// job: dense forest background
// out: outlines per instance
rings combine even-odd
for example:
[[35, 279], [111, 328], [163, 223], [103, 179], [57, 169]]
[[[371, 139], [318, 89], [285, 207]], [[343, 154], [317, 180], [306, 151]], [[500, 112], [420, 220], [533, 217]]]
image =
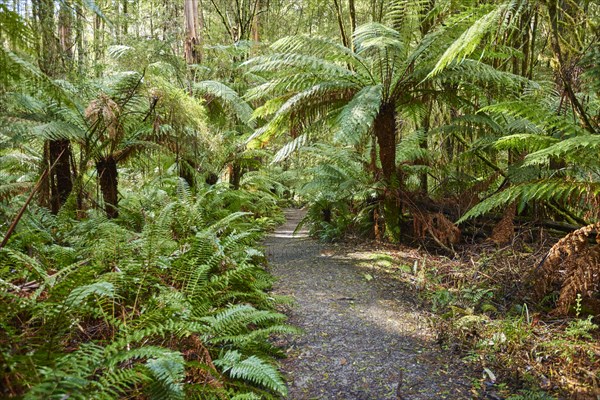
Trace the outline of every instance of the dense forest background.
[[[382, 242], [420, 245], [459, 260], [468, 245], [478, 272], [500, 260], [509, 264], [502, 271], [469, 283], [440, 279], [427, 301], [444, 316], [446, 333], [476, 347], [476, 335], [506, 335], [495, 350], [507, 353], [522, 388], [569, 378], [545, 389], [584, 397], [598, 394], [600, 352], [594, 338], [600, 307], [600, 5], [594, 0], [180, 0], [2, 0], [0, 7], [0, 295], [1, 396], [12, 398], [153, 398], [277, 398], [287, 391], [273, 361], [284, 353], [267, 340], [274, 334], [295, 333], [275, 307], [290, 300], [269, 294], [270, 281], [257, 240], [281, 220], [281, 205], [306, 204], [312, 232], [323, 240], [357, 237]], [[489, 349], [484, 356], [491, 366], [507, 362]], [[536, 356], [530, 349], [550, 337]]]

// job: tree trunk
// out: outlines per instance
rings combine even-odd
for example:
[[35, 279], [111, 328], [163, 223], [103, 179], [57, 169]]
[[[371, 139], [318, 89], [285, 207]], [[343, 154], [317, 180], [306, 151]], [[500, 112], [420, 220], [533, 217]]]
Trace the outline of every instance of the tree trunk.
[[116, 161], [112, 155], [97, 160], [96, 167], [104, 202], [105, 211], [108, 218], [110, 219], [118, 217], [118, 174]]
[[63, 61], [63, 69], [66, 71], [71, 71], [73, 64], [73, 43], [72, 30], [73, 24], [72, 5], [69, 1], [65, 1], [61, 3], [58, 23], [59, 35], [59, 39], [61, 54]]
[[345, 47], [349, 47], [350, 43], [347, 35], [345, 31], [345, 29], [343, 21], [343, 11], [342, 13], [341, 3], [337, 0], [333, 0], [336, 11], [337, 19], [340, 31], [342, 42]]
[[238, 190], [240, 188], [240, 184], [243, 173], [242, 168], [240, 164], [236, 162], [232, 162], [229, 167], [230, 167], [230, 184], [234, 190]]
[[125, 38], [128, 33], [128, 0], [123, 0], [122, 7], [123, 5], [123, 19], [122, 26], [123, 38], [124, 36]]
[[355, 1], [353, 0], [349, 0], [349, 10], [350, 18], [351, 32], [350, 36], [352, 36], [352, 35], [356, 29], [357, 23], [356, 18], [356, 14]]
[[186, 37], [184, 47], [185, 59], [188, 64], [198, 64], [201, 60], [201, 54], [199, 50], [200, 42], [198, 32], [199, 21], [198, 10], [198, 0], [184, 0], [184, 7], [185, 25]]
[[49, 205], [52, 213], [57, 214], [61, 207], [65, 203], [71, 192], [73, 187], [71, 172], [71, 148], [69, 140], [63, 139], [59, 140], [46, 141], [46, 150], [44, 154], [47, 161], [47, 167], [52, 168], [48, 176], [49, 182], [47, 189], [49, 192]]
[[383, 178], [385, 186], [383, 197], [385, 228], [385, 234], [388, 239], [393, 242], [398, 242], [400, 238], [400, 207], [398, 193], [400, 186], [399, 178], [396, 169], [396, 113], [394, 104], [383, 104], [374, 122], [374, 129], [378, 144], [379, 150], [379, 158], [381, 163]]
[[[56, 140], [46, 140], [44, 144], [44, 168], [50, 169], [45, 182], [42, 182], [40, 204], [49, 207], [52, 213], [57, 214], [61, 207], [66, 201], [73, 188], [71, 165], [72, 155], [70, 143], [66, 138]], [[40, 0], [35, 3], [41, 39], [41, 45], [39, 49], [39, 67], [49, 78], [56, 78], [66, 71], [60, 67], [59, 56], [62, 49], [66, 50], [70, 43], [70, 17], [65, 14], [66, 10], [61, 8], [60, 27], [60, 41], [56, 35], [55, 9], [53, 0]], [[61, 49], [60, 44], [65, 46]]]

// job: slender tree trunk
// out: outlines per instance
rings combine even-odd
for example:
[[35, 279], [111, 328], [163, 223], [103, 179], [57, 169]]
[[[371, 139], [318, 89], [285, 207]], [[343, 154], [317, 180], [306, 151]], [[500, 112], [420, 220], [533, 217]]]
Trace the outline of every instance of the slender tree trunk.
[[337, 16], [337, 19], [340, 31], [342, 42], [345, 47], [349, 47], [349, 42], [348, 37], [345, 30], [343, 20], [343, 16], [342, 12], [341, 3], [337, 0], [333, 0], [334, 2], [335, 7]]
[[200, 42], [198, 32], [199, 21], [198, 14], [198, 0], [184, 0], [184, 9], [185, 25], [186, 37], [184, 47], [184, 51], [186, 62], [189, 64], [198, 64], [201, 60], [201, 54], [199, 50]]
[[256, 10], [253, 17], [251, 32], [252, 40], [257, 43], [260, 42], [260, 17], [259, 17], [261, 10], [262, 6], [262, 2], [261, 0], [257, 0], [256, 3]]
[[84, 20], [83, 9], [79, 3], [80, 2], [76, 2], [74, 6], [75, 7], [76, 19], [75, 27], [76, 35], [77, 62], [77, 71], [80, 76], [84, 74], [85, 68], [85, 48], [84, 25]]
[[385, 225], [385, 234], [388, 239], [393, 242], [398, 242], [400, 238], [400, 208], [398, 192], [400, 188], [399, 178], [396, 168], [396, 113], [394, 104], [383, 104], [374, 122], [374, 129], [378, 144], [379, 152], [379, 158], [381, 163], [383, 179], [385, 184], [385, 189], [383, 197], [383, 201]]
[[100, 159], [96, 163], [96, 167], [104, 202], [105, 211], [108, 218], [112, 219], [118, 217], [118, 174], [116, 161], [112, 155]]
[[123, 14], [122, 30], [124, 38], [127, 35], [128, 31], [128, 0], [123, 0], [122, 6], [123, 6]]
[[72, 31], [73, 23], [72, 6], [69, 1], [66, 0], [61, 3], [58, 22], [59, 32], [60, 54], [63, 60], [63, 69], [66, 71], [71, 71], [73, 64], [73, 42]]
[[350, 17], [351, 31], [351, 35], [353, 34], [356, 29], [357, 24], [356, 19], [356, 15], [355, 0], [349, 0], [349, 11]]

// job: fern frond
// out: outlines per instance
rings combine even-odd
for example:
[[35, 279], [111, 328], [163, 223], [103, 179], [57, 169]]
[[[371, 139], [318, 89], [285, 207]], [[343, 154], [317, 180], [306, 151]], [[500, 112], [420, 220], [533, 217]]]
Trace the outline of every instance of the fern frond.
[[328, 38], [303, 35], [297, 35], [281, 38], [271, 45], [271, 49], [278, 53], [288, 53], [305, 54], [333, 62], [341, 62], [349, 64], [359, 68], [365, 68], [365, 61], [350, 49]]
[[534, 152], [547, 148], [553, 144], [557, 143], [559, 140], [555, 138], [547, 136], [535, 134], [515, 134], [500, 138], [495, 142], [494, 147], [500, 150], [513, 150], [521, 152], [523, 151]]
[[373, 86], [367, 86], [354, 95], [348, 104], [344, 106], [335, 121], [335, 129], [333, 133], [334, 140], [340, 143], [356, 145], [370, 129], [379, 112], [383, 94], [381, 85], [375, 85]]
[[486, 112], [512, 116], [512, 117], [525, 119], [536, 125], [549, 134], [565, 137], [590, 134], [586, 130], [574, 123], [566, 117], [544, 107], [540, 107], [539, 104], [520, 101], [505, 102], [492, 105], [482, 108], [479, 112]]
[[515, 0], [498, 5], [493, 9], [476, 21], [453, 42], [439, 59], [430, 73], [428, 77], [432, 77], [438, 74], [455, 61], [459, 61], [465, 58], [475, 51], [486, 35], [492, 32], [496, 28], [500, 33], [506, 26], [507, 19], [505, 19], [506, 14], [515, 9]]
[[292, 69], [298, 72], [309, 71], [321, 74], [324, 76], [331, 76], [341, 80], [345, 80], [351, 82], [357, 82], [361, 80], [361, 76], [355, 72], [337, 64], [317, 57], [294, 53], [288, 54], [278, 54], [266, 56], [260, 56], [249, 60], [241, 65], [245, 67], [251, 72], [256, 73], [267, 73], [271, 72], [275, 73]]
[[253, 110], [238, 94], [238, 93], [223, 83], [216, 81], [203, 81], [194, 84], [194, 91], [201, 95], [208, 96], [209, 100], [213, 98], [217, 99], [230, 107], [234, 112], [237, 117], [242, 123], [247, 124], [252, 128], [254, 128], [255, 124], [252, 119]]
[[85, 299], [86, 299], [90, 296], [94, 295], [111, 299], [115, 298], [115, 288], [111, 283], [107, 282], [96, 282], [91, 284], [78, 287], [72, 290], [68, 297], [66, 298], [65, 303], [68, 307], [76, 307], [81, 305]]
[[213, 362], [218, 366], [222, 368], [224, 372], [229, 374], [233, 378], [246, 380], [257, 384], [267, 388], [283, 396], [287, 395], [287, 388], [280, 375], [274, 367], [255, 356], [251, 356], [247, 358], [243, 358], [242, 354], [234, 350], [235, 351], [229, 351]]
[[572, 198], [577, 199], [583, 194], [587, 193], [596, 196], [600, 193], [600, 184], [587, 182], [567, 181], [560, 179], [548, 179], [537, 182], [527, 183], [516, 185], [495, 194], [484, 200], [472, 208], [457, 221], [457, 224], [482, 215], [502, 206], [505, 206], [515, 201], [520, 201], [522, 204], [536, 200], [549, 200], [564, 201]]
[[549, 142], [547, 147], [530, 154], [525, 157], [524, 165], [527, 166], [547, 163], [550, 158], [564, 158], [564, 159], [577, 162], [581, 166], [585, 165], [590, 166], [596, 166], [600, 165], [600, 161], [596, 157], [600, 148], [600, 135], [585, 134], [560, 141], [554, 140]]
[[303, 147], [308, 143], [308, 139], [309, 137], [308, 133], [303, 133], [285, 145], [277, 152], [273, 158], [272, 163], [277, 163], [282, 161], [288, 158], [289, 156]]
[[148, 389], [149, 397], [155, 399], [172, 399], [176, 400], [185, 398], [183, 387], [183, 380], [185, 376], [185, 362], [183, 356], [178, 352], [163, 350], [162, 354], [153, 358], [148, 360], [145, 365], [151, 372], [155, 379]]

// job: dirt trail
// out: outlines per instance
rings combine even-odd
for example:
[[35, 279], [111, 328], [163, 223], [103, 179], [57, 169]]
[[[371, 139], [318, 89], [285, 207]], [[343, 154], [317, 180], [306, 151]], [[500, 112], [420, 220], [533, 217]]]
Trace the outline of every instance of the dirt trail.
[[309, 238], [305, 231], [292, 234], [303, 214], [298, 210], [286, 210], [287, 223], [270, 235], [265, 243], [272, 273], [278, 278], [275, 288], [276, 293], [292, 296], [298, 303], [287, 311], [291, 323], [304, 330], [305, 334], [288, 339], [289, 357], [283, 361], [283, 370], [288, 382], [289, 398], [294, 400], [307, 399], [405, 399], [470, 399], [470, 381], [466, 376], [466, 370], [459, 359], [441, 350], [433, 337], [426, 313], [419, 310], [414, 299], [414, 288], [403, 287], [400, 283], [381, 274], [369, 274], [357, 264], [354, 249], [338, 249], [333, 254], [317, 242]]

